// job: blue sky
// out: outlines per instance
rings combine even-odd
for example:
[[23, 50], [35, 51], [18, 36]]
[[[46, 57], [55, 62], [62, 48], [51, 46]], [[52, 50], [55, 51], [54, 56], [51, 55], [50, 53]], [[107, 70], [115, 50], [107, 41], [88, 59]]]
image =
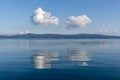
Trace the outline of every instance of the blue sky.
[[[94, 33], [109, 34], [120, 35], [120, 0], [0, 0], [0, 32], [14, 32], [16, 33], [28, 30], [30, 32], [35, 33], [39, 33], [41, 34], [46, 33], [69, 34], [89, 33]], [[34, 25], [31, 21], [33, 20], [31, 19], [34, 11], [39, 7], [43, 9], [43, 10], [52, 13], [50, 14], [58, 18], [59, 18], [59, 25], [55, 26], [51, 25], [46, 26], [42, 25]], [[66, 26], [64, 21], [69, 17], [72, 16], [80, 16], [82, 15], [86, 15], [91, 19], [92, 23], [87, 24], [84, 28], [80, 28], [70, 29], [71, 30], [66, 29]]]

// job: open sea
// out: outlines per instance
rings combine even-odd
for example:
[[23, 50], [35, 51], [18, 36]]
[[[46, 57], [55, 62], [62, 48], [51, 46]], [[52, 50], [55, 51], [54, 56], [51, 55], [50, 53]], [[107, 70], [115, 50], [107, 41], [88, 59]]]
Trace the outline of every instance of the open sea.
[[16, 39], [0, 39], [0, 80], [120, 80], [120, 40], [112, 39], [85, 39], [69, 40], [70, 39], [63, 40], [65, 39], [57, 40], [26, 40], [20, 39], [22, 40]]

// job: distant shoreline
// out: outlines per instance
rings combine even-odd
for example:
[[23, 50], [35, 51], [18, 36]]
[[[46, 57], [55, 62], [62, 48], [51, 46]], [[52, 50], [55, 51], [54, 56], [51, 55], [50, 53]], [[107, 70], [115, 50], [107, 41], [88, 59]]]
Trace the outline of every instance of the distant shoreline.
[[120, 36], [105, 35], [99, 34], [37, 34], [29, 33], [27, 34], [23, 34], [9, 35], [0, 35], [0, 39], [39, 39], [43, 40], [48, 39], [48, 40], [55, 39], [120, 39]]

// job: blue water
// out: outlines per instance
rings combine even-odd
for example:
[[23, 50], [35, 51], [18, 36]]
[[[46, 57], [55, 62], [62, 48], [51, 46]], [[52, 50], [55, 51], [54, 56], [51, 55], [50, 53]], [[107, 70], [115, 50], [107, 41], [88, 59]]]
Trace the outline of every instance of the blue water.
[[8, 40], [2, 40], [1, 38], [0, 43], [0, 80], [120, 80], [120, 40], [86, 40], [59, 40]]

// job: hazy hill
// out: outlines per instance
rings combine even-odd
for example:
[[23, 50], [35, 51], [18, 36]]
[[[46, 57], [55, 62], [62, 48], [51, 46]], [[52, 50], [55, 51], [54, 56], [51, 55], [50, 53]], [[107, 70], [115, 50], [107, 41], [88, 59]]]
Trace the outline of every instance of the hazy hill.
[[93, 34], [70, 34], [72, 35], [66, 34], [68, 35], [64, 34], [34, 34], [31, 33], [27, 34], [23, 34], [9, 35], [0, 35], [0, 39], [120, 39], [120, 36], [113, 36], [107, 35]]

